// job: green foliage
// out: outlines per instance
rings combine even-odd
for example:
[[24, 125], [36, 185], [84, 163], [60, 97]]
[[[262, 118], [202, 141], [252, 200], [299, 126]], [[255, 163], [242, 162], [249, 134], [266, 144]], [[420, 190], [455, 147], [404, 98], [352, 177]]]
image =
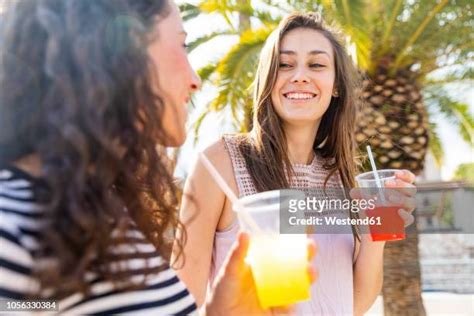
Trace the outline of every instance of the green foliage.
[[194, 49], [203, 44], [217, 37], [225, 35], [237, 35], [238, 33], [234, 30], [226, 30], [224, 31], [216, 31], [198, 38], [188, 44], [188, 53], [192, 52]]
[[429, 124], [428, 131], [428, 135], [430, 140], [429, 143], [429, 149], [434, 158], [436, 163], [438, 167], [442, 165], [444, 156], [444, 150], [442, 146], [442, 143], [436, 131], [436, 124], [431, 122]]
[[[218, 93], [201, 116], [199, 122], [211, 111], [220, 111], [230, 106], [234, 122], [238, 124], [240, 130], [245, 130], [252, 107], [249, 88], [255, 75], [257, 56], [267, 35], [276, 27], [281, 17], [294, 11], [313, 12], [320, 12], [328, 23], [341, 30], [347, 38], [342, 38], [355, 46], [356, 60], [359, 68], [368, 72], [369, 76], [374, 74], [381, 60], [391, 60], [391, 70], [394, 74], [398, 70], [409, 69], [417, 74], [417, 80], [422, 88], [428, 110], [432, 114], [442, 113], [452, 124], [458, 127], [461, 135], [472, 146], [474, 139], [473, 119], [466, 104], [454, 100], [446, 93], [444, 84], [454, 82], [471, 83], [474, 76], [474, 33], [473, 4], [471, 0], [370, 0], [317, 0], [313, 1], [297, 0], [261, 0], [257, 10], [251, 0], [202, 0], [197, 6], [183, 5], [185, 16], [195, 16], [196, 12], [221, 15], [227, 22], [227, 29], [202, 36], [192, 43], [190, 49], [197, 47], [214, 38], [241, 33], [239, 42], [229, 49], [228, 53], [219, 60], [202, 68], [198, 72], [204, 81], [210, 82], [218, 88]], [[438, 162], [442, 161], [443, 149], [435, 131], [436, 123], [430, 124], [430, 148]], [[257, 19], [264, 28], [255, 31], [254, 26], [246, 24], [244, 29], [238, 25], [239, 17]]]
[[211, 63], [199, 69], [197, 72], [202, 81], [203, 82], [204, 82], [208, 81], [210, 77], [215, 71], [217, 67], [217, 64], [213, 63]]
[[271, 30], [267, 28], [262, 28], [257, 30], [249, 30], [243, 33], [238, 43], [232, 47], [228, 53], [220, 61], [216, 69], [217, 79], [215, 82], [219, 90], [217, 97], [210, 103], [209, 107], [214, 111], [222, 110], [226, 106], [230, 106], [235, 122], [239, 123], [239, 116], [237, 112], [242, 109], [244, 103], [249, 97], [251, 93], [249, 88], [254, 76], [257, 65], [259, 51], [263, 45]]
[[463, 163], [465, 164], [460, 164], [456, 170], [454, 176], [453, 175], [453, 180], [464, 180], [470, 183], [474, 184], [474, 163]]
[[429, 111], [433, 113], [437, 111], [442, 114], [455, 126], [457, 126], [462, 137], [471, 147], [474, 147], [474, 119], [471, 113], [470, 114], [468, 105], [454, 100], [445, 90], [442, 85], [436, 84], [426, 86], [424, 90], [425, 102]]
[[436, 2], [429, 0], [385, 0], [362, 1], [322, 0], [323, 14], [326, 19], [336, 21], [341, 28], [351, 37], [351, 41], [356, 44], [359, 67], [368, 71], [373, 74], [382, 57], [389, 56], [393, 59], [392, 73], [399, 69], [409, 67], [414, 64], [418, 64], [420, 77], [424, 77], [439, 66], [439, 61], [455, 59], [459, 62], [472, 61], [474, 44], [474, 34], [472, 30], [474, 26], [472, 1], [465, 1], [443, 0]]
[[435, 79], [427, 79], [425, 82], [426, 85], [432, 85], [436, 84], [438, 85], [442, 85], [450, 83], [466, 83], [472, 85], [474, 78], [474, 66], [466, 65], [462, 67], [458, 67], [458, 69], [451, 70], [447, 70], [443, 71], [442, 75]]
[[192, 4], [186, 3], [179, 5], [179, 9], [181, 13], [181, 18], [182, 16], [183, 21], [187, 21], [196, 17], [201, 13], [200, 9], [196, 6]]

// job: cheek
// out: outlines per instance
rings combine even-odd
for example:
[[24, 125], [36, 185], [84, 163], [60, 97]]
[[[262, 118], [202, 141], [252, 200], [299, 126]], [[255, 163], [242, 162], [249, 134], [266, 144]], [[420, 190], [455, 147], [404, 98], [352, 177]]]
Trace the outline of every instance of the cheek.
[[335, 74], [332, 72], [328, 72], [323, 74], [322, 75], [319, 79], [319, 81], [322, 89], [323, 89], [331, 95], [332, 95], [335, 79]]
[[[188, 68], [190, 67], [188, 62], [186, 53], [184, 52], [182, 48], [178, 49], [176, 49], [171, 52], [171, 56], [169, 56], [169, 60], [168, 60], [172, 75], [175, 76], [184, 75], [189, 73]], [[183, 85], [186, 83], [182, 82], [180, 83]]]
[[279, 74], [276, 79], [275, 84], [272, 90], [271, 96], [272, 102], [275, 105], [280, 105], [281, 101], [280, 96], [281, 98], [281, 90], [283, 87], [284, 80], [280, 74]]
[[158, 75], [160, 85], [163, 90], [167, 93], [171, 93], [180, 87], [182, 88], [183, 83], [181, 76], [185, 71], [187, 63], [186, 57], [181, 47], [176, 48], [166, 47], [162, 47], [160, 52], [161, 53], [157, 54], [156, 50], [152, 50], [152, 54], [154, 52], [153, 58], [156, 68]]
[[280, 103], [278, 91], [277, 93], [276, 89], [273, 89], [271, 95], [271, 100], [273, 105], [276, 106]]

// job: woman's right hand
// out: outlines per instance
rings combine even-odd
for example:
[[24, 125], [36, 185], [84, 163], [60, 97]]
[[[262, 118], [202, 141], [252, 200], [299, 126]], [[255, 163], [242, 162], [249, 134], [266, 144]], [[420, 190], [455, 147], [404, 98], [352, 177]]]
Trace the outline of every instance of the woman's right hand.
[[[279, 314], [291, 312], [291, 307], [265, 310], [260, 307], [254, 282], [250, 267], [244, 260], [247, 254], [249, 243], [249, 236], [245, 233], [240, 233], [237, 242], [227, 257], [216, 279], [215, 285], [209, 298], [205, 306], [206, 316], [235, 315], [272, 315], [274, 312]], [[308, 272], [311, 283], [315, 281], [317, 277], [316, 270], [309, 264], [316, 253], [316, 246], [314, 242], [308, 239]]]

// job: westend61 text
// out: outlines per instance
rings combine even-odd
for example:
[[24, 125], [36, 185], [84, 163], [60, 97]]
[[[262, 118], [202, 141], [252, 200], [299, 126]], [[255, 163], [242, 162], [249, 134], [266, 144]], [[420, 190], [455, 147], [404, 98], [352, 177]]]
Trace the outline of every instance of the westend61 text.
[[329, 225], [334, 225], [338, 226], [347, 225], [381, 225], [381, 221], [380, 217], [370, 217], [354, 219], [350, 218], [326, 217], [323, 218], [319, 217], [312, 216], [308, 218], [304, 218], [290, 217], [289, 220], [289, 224], [292, 226], [303, 226], [324, 225], [322, 224]]

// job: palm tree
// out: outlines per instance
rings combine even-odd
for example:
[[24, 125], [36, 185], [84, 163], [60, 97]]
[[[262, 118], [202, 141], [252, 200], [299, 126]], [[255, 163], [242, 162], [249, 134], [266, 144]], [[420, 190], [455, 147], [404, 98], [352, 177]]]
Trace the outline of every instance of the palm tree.
[[[377, 163], [380, 168], [407, 168], [418, 174], [423, 170], [426, 153], [429, 149], [440, 164], [443, 156], [443, 149], [436, 132], [435, 115], [441, 113], [459, 128], [460, 134], [470, 145], [474, 147], [474, 119], [469, 113], [467, 105], [456, 101], [448, 92], [451, 83], [472, 83], [474, 62], [473, 3], [468, 0], [440, 0], [436, 2], [425, 0], [372, 0], [339, 0], [333, 1], [325, 0], [309, 2], [301, 0], [273, 1], [269, 0], [259, 2], [259, 10], [252, 7], [250, 1], [216, 1], [205, 1], [195, 6], [182, 7], [186, 17], [216, 13], [225, 16], [229, 24], [222, 31], [205, 36], [197, 40], [197, 44], [203, 45], [207, 39], [234, 33], [238, 29], [232, 26], [239, 13], [243, 12], [252, 19], [260, 21], [258, 25], [247, 24], [238, 31], [239, 41], [219, 60], [202, 68], [199, 72], [203, 79], [219, 88], [219, 92], [195, 125], [197, 130], [208, 112], [221, 110], [230, 107], [234, 120], [242, 131], [248, 130], [251, 105], [249, 87], [254, 76], [258, 53], [265, 39], [278, 22], [282, 15], [294, 10], [321, 12], [327, 21], [337, 25], [348, 37], [348, 48], [360, 69], [365, 75], [362, 95], [367, 105], [359, 115], [356, 138], [361, 147], [370, 144], [376, 156]], [[413, 225], [406, 241], [387, 243], [384, 264], [384, 309], [386, 315], [425, 315], [421, 297], [420, 268], [418, 258], [418, 236]]]
[[[472, 145], [474, 140], [474, 119], [468, 114], [467, 106], [453, 100], [443, 88], [442, 82], [467, 78], [472, 79], [472, 23], [472, 5], [467, 2], [442, 0], [437, 3], [430, 1], [416, 1], [413, 5], [406, 1], [384, 1], [384, 9], [379, 1], [368, 2], [360, 1], [339, 1], [324, 5], [325, 9], [351, 38], [357, 49], [356, 58], [359, 66], [366, 74], [362, 94], [368, 105], [359, 116], [356, 137], [359, 144], [370, 144], [375, 150], [380, 168], [403, 168], [412, 170], [417, 174], [423, 170], [425, 158], [430, 142], [437, 161], [442, 159], [442, 149], [435, 131], [436, 124], [430, 121], [429, 111], [441, 111], [454, 121], [459, 128], [462, 136]], [[418, 258], [418, 235], [413, 225], [403, 242], [387, 243], [384, 260], [384, 309], [386, 315], [425, 315], [421, 297], [420, 268]], [[443, 67], [454, 69], [456, 65], [467, 64], [451, 76], [443, 74], [441, 79], [433, 79], [429, 74]]]
[[[226, 108], [230, 108], [234, 124], [239, 131], [247, 131], [251, 125], [252, 115], [252, 108], [250, 84], [253, 79], [257, 65], [259, 52], [268, 36], [283, 16], [252, 8], [250, 0], [236, 0], [232, 1], [222, 0], [212, 0], [210, 1], [202, 1], [197, 5], [187, 3], [180, 5], [183, 20], [187, 21], [196, 17], [201, 14], [214, 15], [220, 15], [226, 23], [225, 27], [221, 30], [205, 34], [188, 44], [188, 49], [190, 53], [196, 48], [218, 37], [231, 36], [238, 36], [238, 42], [219, 60], [203, 67], [197, 71], [204, 84], [211, 84], [218, 88], [218, 93], [214, 99], [201, 114], [195, 123], [195, 130], [196, 140], [202, 122], [211, 111], [219, 112]], [[262, 1], [265, 5], [276, 7], [269, 1]], [[252, 27], [252, 22], [259, 25]]]

